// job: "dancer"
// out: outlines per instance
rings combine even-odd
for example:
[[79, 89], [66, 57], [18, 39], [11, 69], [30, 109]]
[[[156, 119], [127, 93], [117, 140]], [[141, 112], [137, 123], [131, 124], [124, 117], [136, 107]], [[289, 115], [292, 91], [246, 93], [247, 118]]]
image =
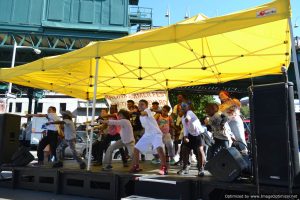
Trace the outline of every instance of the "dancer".
[[148, 109], [148, 102], [143, 99], [139, 101], [139, 109], [141, 112], [140, 121], [145, 130], [144, 134], [135, 146], [134, 151], [133, 162], [132, 167], [130, 171], [131, 173], [138, 172], [142, 170], [139, 166], [139, 158], [140, 152], [146, 152], [151, 146], [152, 145], [154, 149], [156, 149], [161, 161], [161, 167], [159, 173], [159, 174], [164, 175], [168, 174], [166, 163], [165, 155], [163, 150], [162, 133], [158, 126], [158, 125], [154, 117], [153, 117], [150, 109]]
[[135, 143], [135, 141], [133, 133], [133, 129], [131, 124], [129, 120], [130, 119], [130, 115], [128, 111], [124, 110], [120, 110], [118, 113], [118, 120], [104, 120], [106, 121], [100, 120], [100, 122], [101, 122], [108, 125], [109, 126], [113, 125], [117, 125], [121, 127], [121, 129], [120, 133], [121, 139], [116, 141], [114, 144], [110, 145], [106, 151], [106, 153], [104, 159], [104, 165], [103, 170], [111, 170], [112, 168], [111, 164], [112, 162], [112, 154], [115, 149], [119, 149], [125, 147], [128, 149], [129, 156], [132, 157]]
[[[45, 127], [46, 129], [46, 136], [42, 138], [40, 142], [39, 143], [37, 151], [38, 163], [35, 164], [35, 166], [40, 166], [44, 164], [44, 151], [45, 147], [49, 144], [50, 145], [50, 149], [55, 158], [56, 158], [55, 152], [56, 152], [57, 145], [58, 141], [58, 132], [60, 128], [58, 125], [50, 124]], [[48, 122], [52, 122], [60, 120], [56, 113], [56, 109], [54, 106], [50, 106], [48, 109], [47, 114], [27, 114], [26, 116], [27, 118], [32, 117], [46, 117], [48, 121]]]
[[182, 120], [184, 132], [184, 136], [182, 148], [183, 164], [183, 168], [179, 171], [176, 173], [181, 175], [188, 174], [189, 174], [189, 164], [188, 166], [189, 156], [192, 149], [193, 151], [196, 156], [197, 160], [198, 176], [202, 177], [204, 175], [205, 153], [203, 148], [204, 146], [204, 142], [202, 138], [201, 137], [201, 133], [205, 132], [204, 131], [203, 127], [201, 125], [200, 121], [191, 109], [191, 102], [186, 102], [188, 103], [183, 103], [181, 104], [181, 108], [183, 113]]
[[61, 124], [65, 125], [64, 126], [64, 133], [65, 137], [60, 143], [56, 150], [56, 153], [58, 161], [52, 165], [54, 168], [59, 167], [63, 167], [63, 153], [68, 146], [69, 146], [73, 155], [73, 158], [79, 163], [80, 169], [85, 169], [86, 165], [82, 158], [78, 155], [78, 151], [77, 153], [75, 146], [76, 142], [76, 131], [74, 122], [72, 120], [73, 114], [69, 111], [63, 111], [62, 114], [63, 121], [59, 121], [47, 122], [46, 125]]

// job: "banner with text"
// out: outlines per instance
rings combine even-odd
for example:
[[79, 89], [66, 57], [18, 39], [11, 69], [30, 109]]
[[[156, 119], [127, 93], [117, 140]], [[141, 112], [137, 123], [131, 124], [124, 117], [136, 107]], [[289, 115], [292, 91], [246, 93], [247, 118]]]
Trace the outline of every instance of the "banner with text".
[[151, 107], [152, 103], [153, 102], [157, 101], [161, 107], [165, 105], [170, 105], [169, 102], [167, 103], [166, 91], [157, 91], [155, 92], [140, 93], [123, 95], [109, 96], [105, 96], [106, 99], [109, 104], [116, 104], [118, 107], [118, 109], [127, 109], [127, 100], [133, 100], [137, 106], [139, 100], [144, 99], [148, 101], [149, 107]]

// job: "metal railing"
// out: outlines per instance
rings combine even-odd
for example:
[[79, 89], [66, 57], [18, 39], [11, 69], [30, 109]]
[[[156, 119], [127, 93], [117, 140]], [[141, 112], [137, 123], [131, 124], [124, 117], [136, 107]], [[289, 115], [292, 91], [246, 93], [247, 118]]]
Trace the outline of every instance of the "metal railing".
[[129, 6], [129, 16], [130, 18], [147, 19], [152, 19], [152, 8], [139, 7], [135, 6], [131, 6], [130, 8]]

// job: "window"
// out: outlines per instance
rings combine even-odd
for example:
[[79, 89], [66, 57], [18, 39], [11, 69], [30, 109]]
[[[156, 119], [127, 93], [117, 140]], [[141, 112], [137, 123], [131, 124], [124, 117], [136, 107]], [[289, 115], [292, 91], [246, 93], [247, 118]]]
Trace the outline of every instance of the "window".
[[22, 103], [16, 103], [16, 105], [15, 112], [20, 113], [22, 112]]
[[9, 111], [11, 114], [12, 111], [13, 103], [9, 103]]
[[37, 113], [42, 113], [43, 111], [43, 103], [38, 103], [37, 106], [37, 111], [36, 109]]
[[66, 103], [60, 103], [60, 112], [65, 111], [66, 111]]

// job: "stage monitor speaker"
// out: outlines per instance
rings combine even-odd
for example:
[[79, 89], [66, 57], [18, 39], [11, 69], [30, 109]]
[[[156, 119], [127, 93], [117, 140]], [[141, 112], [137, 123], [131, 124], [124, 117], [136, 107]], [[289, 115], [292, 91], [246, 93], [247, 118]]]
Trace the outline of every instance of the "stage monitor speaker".
[[11, 159], [12, 163], [12, 166], [26, 166], [31, 162], [34, 160], [34, 156], [30, 153], [28, 148], [24, 146], [22, 146], [17, 150], [18, 151], [14, 153]]
[[294, 92], [292, 83], [278, 83], [274, 84], [262, 85], [250, 87], [250, 108], [252, 132], [252, 152], [255, 152], [255, 147], [257, 151], [257, 159], [254, 158], [254, 169], [257, 165], [258, 175], [258, 182], [261, 184], [266, 184], [286, 186], [292, 185], [295, 178], [299, 173], [299, 153], [297, 131], [294, 104]]
[[0, 114], [0, 165], [6, 163], [10, 163], [13, 155], [17, 150], [19, 145], [19, 138], [20, 128], [21, 118], [19, 115], [7, 114]]
[[211, 159], [209, 161], [206, 165], [206, 169], [217, 179], [221, 181], [227, 182], [231, 182], [233, 181], [241, 175], [242, 171], [248, 168], [248, 163], [244, 160], [242, 155], [241, 154], [236, 148], [232, 147], [231, 147], [227, 149], [223, 149], [218, 152], [216, 156], [215, 156]]

